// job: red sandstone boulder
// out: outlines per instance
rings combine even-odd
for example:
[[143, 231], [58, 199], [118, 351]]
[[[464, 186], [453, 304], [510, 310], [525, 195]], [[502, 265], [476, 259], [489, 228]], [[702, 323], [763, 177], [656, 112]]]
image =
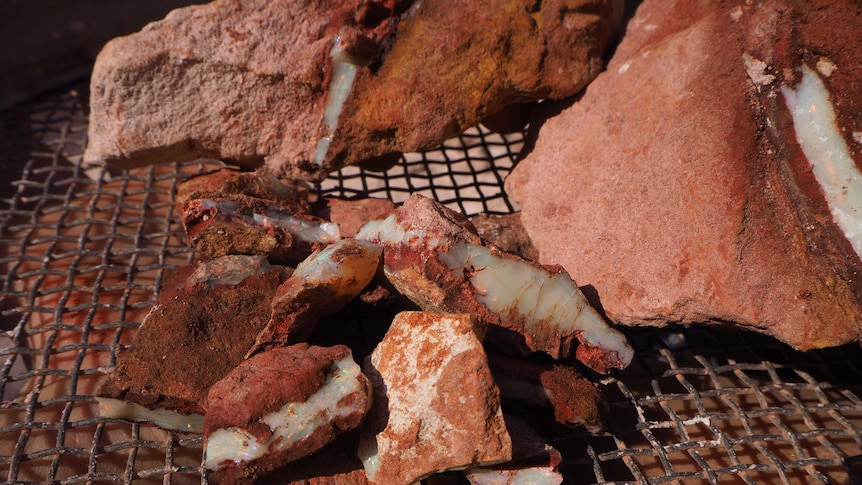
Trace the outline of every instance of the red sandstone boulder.
[[381, 157], [391, 160], [391, 154], [435, 146], [508, 105], [545, 98], [558, 99], [578, 92], [601, 71], [603, 53], [621, 14], [618, 0], [550, 0], [538, 3], [526, 0], [432, 2], [353, 0], [340, 2], [269, 0], [217, 0], [211, 3], [179, 9], [135, 34], [108, 42], [96, 61], [91, 84], [91, 109], [86, 162], [121, 167], [208, 157], [219, 158], [246, 167], [264, 166], [279, 175], [319, 180], [343, 165]]
[[[626, 325], [664, 325], [670, 323], [728, 323], [770, 334], [802, 350], [858, 341], [862, 332], [862, 267], [856, 230], [862, 208], [854, 202], [862, 195], [855, 169], [862, 156], [862, 10], [839, 1], [795, 2], [772, 0], [755, 7], [743, 2], [646, 1], [639, 7], [611, 63], [576, 103], [542, 126], [534, 149], [507, 180], [508, 192], [523, 206], [522, 220], [545, 264], [562, 264], [580, 284], [593, 286], [608, 317]], [[834, 206], [823, 197], [831, 191], [850, 206]], [[830, 185], [817, 174], [823, 171], [841, 176]], [[834, 110], [835, 118], [812, 119]], [[806, 129], [821, 130], [811, 136]]]

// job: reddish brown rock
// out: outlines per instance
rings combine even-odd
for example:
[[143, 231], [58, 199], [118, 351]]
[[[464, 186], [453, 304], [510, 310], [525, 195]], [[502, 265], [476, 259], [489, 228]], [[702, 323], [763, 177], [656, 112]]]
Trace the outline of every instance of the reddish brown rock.
[[597, 386], [571, 366], [542, 363], [522, 358], [511, 357], [496, 353], [488, 353], [489, 364], [496, 383], [504, 399], [516, 400], [537, 406], [552, 408], [557, 422], [572, 426], [582, 426], [592, 433], [598, 433], [604, 430], [605, 400]]
[[261, 353], [243, 362], [211, 388], [207, 400], [208, 408], [204, 425], [204, 434], [206, 442], [205, 467], [215, 471], [222, 483], [251, 483], [284, 465], [315, 452], [334, 440], [338, 435], [358, 427], [370, 407], [371, 386], [353, 359], [350, 351], [345, 345], [326, 348], [298, 344]]
[[130, 401], [148, 408], [172, 410], [183, 414], [204, 413], [206, 396], [210, 387], [240, 363], [260, 330], [267, 324], [270, 314], [270, 301], [279, 285], [290, 272], [285, 268], [269, 265], [265, 259], [247, 256], [229, 256], [204, 263], [199, 262], [178, 269], [167, 281], [155, 305], [144, 320], [130, 347], [119, 356], [116, 368], [108, 376], [98, 391], [99, 396]]
[[272, 313], [269, 322], [258, 334], [247, 356], [276, 347], [303, 342], [308, 339], [322, 316], [336, 312], [358, 295], [371, 281], [377, 271], [382, 251], [380, 246], [363, 240], [345, 239], [314, 254], [300, 264], [293, 273], [277, 290], [271, 302]]
[[398, 291], [425, 310], [441, 313], [469, 313], [492, 325], [488, 338], [509, 348], [525, 353], [540, 351], [559, 359], [573, 355], [597, 372], [606, 372], [612, 368], [626, 368], [634, 353], [622, 334], [610, 327], [589, 303], [571, 278], [559, 267], [544, 267], [484, 243], [466, 218], [431, 199], [415, 194], [385, 220], [369, 222], [355, 236], [384, 245], [384, 275]]
[[537, 3], [526, 0], [499, 0], [487, 5], [464, 0], [449, 3], [398, 1], [263, 1], [217, 0], [211, 3], [179, 9], [138, 33], [109, 42], [97, 59], [92, 77], [89, 143], [84, 158], [87, 163], [105, 163], [117, 167], [212, 157], [247, 167], [265, 167], [276, 174], [317, 180], [341, 166], [370, 159], [391, 159], [392, 153], [432, 147], [512, 103], [569, 96], [582, 89], [602, 68], [602, 55], [621, 14], [618, 0], [556, 0]]
[[176, 200], [176, 207], [188, 237], [188, 244], [205, 257], [214, 258], [226, 255], [256, 255], [268, 257], [271, 261], [288, 264], [297, 264], [312, 252], [340, 239], [339, 229], [337, 225], [311, 215], [311, 209], [305, 199], [306, 188], [300, 186], [286, 185], [273, 176], [258, 172], [241, 172], [225, 169], [188, 179], [179, 185]]
[[[802, 350], [858, 341], [862, 332], [862, 264], [848, 239], [835, 223], [813, 169], [825, 158], [829, 172], [838, 167], [835, 153], [806, 154], [798, 135], [810, 123], [796, 122], [788, 104], [810, 85], [826, 89], [828, 100], [804, 104], [802, 112], [835, 110], [838, 120], [818, 126], [835, 132], [822, 138], [843, 141], [852, 166], [862, 161], [862, 39], [851, 26], [862, 25], [862, 11], [846, 2], [819, 1], [802, 3], [773, 0], [756, 7], [740, 2], [646, 1], [639, 7], [608, 69], [592, 83], [580, 100], [541, 127], [534, 151], [516, 168], [507, 182], [508, 192], [522, 207], [522, 219], [545, 264], [561, 264], [582, 284], [593, 286], [608, 317], [625, 325], [663, 325], [669, 323], [728, 323], [770, 334]], [[859, 193], [842, 180], [846, 193]]]
[[549, 0], [538, 3], [525, 0], [498, 0], [491, 3], [458, 0], [447, 2], [414, 2], [413, 11], [400, 24], [391, 50], [374, 76], [358, 80], [356, 94], [344, 106], [344, 120], [332, 145], [333, 157], [342, 152], [346, 162], [392, 151], [409, 152], [435, 146], [512, 104], [541, 99], [560, 99], [578, 92], [601, 71], [603, 53], [614, 33], [622, 12], [622, 3], [614, 0]]
[[353, 237], [362, 225], [372, 220], [383, 219], [395, 210], [395, 206], [393, 202], [387, 199], [373, 198], [352, 199], [348, 200], [333, 198], [326, 198], [326, 219], [338, 224], [342, 237]]
[[539, 256], [520, 220], [520, 212], [502, 215], [484, 214], [475, 215], [469, 219], [480, 237], [492, 245], [531, 261], [538, 261]]
[[404, 312], [397, 315], [383, 340], [367, 359], [363, 367], [374, 387], [374, 401], [367, 420], [363, 425], [359, 453], [370, 481], [379, 485], [413, 483], [436, 472], [476, 465], [500, 463], [511, 459], [511, 443], [500, 408], [499, 392], [493, 381], [481, 341], [485, 329], [471, 315], [442, 315], [418, 312]]

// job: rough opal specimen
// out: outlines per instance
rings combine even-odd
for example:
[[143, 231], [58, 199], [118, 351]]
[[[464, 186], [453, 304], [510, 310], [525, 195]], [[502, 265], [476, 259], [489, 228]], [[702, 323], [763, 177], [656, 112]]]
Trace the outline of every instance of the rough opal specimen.
[[541, 124], [534, 148], [506, 179], [507, 193], [522, 206], [522, 221], [544, 264], [561, 264], [580, 284], [592, 286], [608, 318], [621, 325], [713, 324], [734, 326], [771, 335], [802, 351], [862, 341], [862, 173], [862, 36], [858, 35], [862, 12], [854, 2], [827, 0], [805, 2], [770, 0], [756, 3], [646, 0], [640, 4], [608, 66], [577, 101]]
[[292, 275], [278, 288], [271, 303], [271, 317], [265, 328], [256, 336], [254, 345], [246, 356], [275, 347], [303, 342], [310, 336], [321, 316], [337, 311], [354, 298], [369, 284], [377, 270], [382, 251], [382, 246], [363, 240], [345, 239], [329, 246], [325, 249], [315, 253], [298, 265]]
[[362, 227], [356, 237], [384, 245], [384, 270], [387, 277], [399, 291], [425, 310], [443, 312], [477, 314], [480, 320], [494, 324], [502, 330], [491, 334], [495, 339], [517, 335], [526, 351], [542, 351], [556, 358], [566, 357], [574, 350], [577, 358], [595, 370], [605, 372], [611, 368], [625, 368], [631, 360], [633, 351], [622, 334], [609, 326], [587, 300], [573, 280], [561, 268], [544, 267], [484, 243], [467, 219], [431, 199], [414, 194], [395, 212], [383, 220], [370, 222]]
[[206, 447], [204, 464], [208, 469], [216, 471], [222, 483], [248, 483], [271, 472], [280, 466], [313, 453], [332, 441], [339, 435], [357, 427], [365, 416], [370, 405], [371, 387], [346, 346], [336, 346], [327, 348], [298, 344], [261, 353], [245, 361], [210, 389], [207, 400], [208, 408], [204, 424]]

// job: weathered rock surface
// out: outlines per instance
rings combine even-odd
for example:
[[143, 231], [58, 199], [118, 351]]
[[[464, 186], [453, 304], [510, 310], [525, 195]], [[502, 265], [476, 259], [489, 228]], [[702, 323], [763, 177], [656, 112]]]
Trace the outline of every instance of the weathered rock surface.
[[[646, 1], [639, 7], [607, 70], [590, 85], [581, 99], [542, 126], [534, 149], [507, 180], [508, 191], [522, 207], [522, 220], [544, 263], [563, 265], [579, 283], [593, 286], [608, 317], [625, 325], [663, 325], [669, 323], [730, 323], [770, 334], [800, 349], [819, 348], [861, 339], [862, 324], [862, 264], [852, 244], [838, 225], [822, 195], [831, 189], [852, 202], [859, 198], [859, 176], [838, 173], [834, 190], [818, 184], [817, 165], [835, 173], [843, 162], [855, 168], [862, 158], [862, 38], [856, 32], [862, 23], [862, 10], [845, 2], [821, 1], [801, 3], [771, 0], [755, 7], [743, 2]], [[798, 116], [826, 113], [833, 108], [838, 120], [807, 122]], [[859, 224], [859, 204], [845, 210]], [[820, 136], [803, 135], [805, 128], [821, 129]], [[818, 100], [809, 93], [818, 89], [828, 92]], [[833, 144], [824, 148], [811, 139]]]
[[270, 317], [270, 302], [278, 286], [289, 275], [289, 269], [268, 264], [264, 258], [248, 256], [228, 256], [204, 263], [199, 262], [180, 268], [169, 277], [155, 305], [144, 320], [129, 349], [120, 354], [116, 367], [101, 385], [98, 396], [126, 400], [149, 408], [170, 410], [185, 414], [204, 413], [208, 389], [241, 362], [254, 341], [255, 335], [265, 327]]
[[476, 465], [500, 463], [511, 459], [512, 446], [501, 411], [499, 392], [493, 381], [481, 341], [485, 328], [471, 315], [443, 315], [419, 312], [404, 312], [397, 315], [383, 340], [366, 360], [363, 369], [374, 386], [373, 405], [366, 421], [362, 426], [359, 453], [370, 481], [379, 485], [413, 483], [436, 472]]
[[612, 368], [626, 368], [634, 353], [622, 334], [610, 327], [592, 306], [566, 272], [559, 267], [544, 267], [484, 243], [466, 218], [431, 199], [415, 194], [385, 220], [368, 222], [355, 237], [384, 245], [384, 275], [398, 291], [425, 310], [441, 313], [467, 313], [476, 315], [480, 321], [493, 324], [489, 331], [489, 339], [512, 351], [525, 353], [540, 351], [557, 358], [576, 357], [597, 372], [606, 372]]
[[226, 255], [253, 255], [266, 256], [270, 261], [293, 265], [304, 259], [312, 252], [340, 239], [339, 226], [311, 215], [311, 208], [305, 199], [304, 188], [285, 184], [273, 176], [259, 172], [242, 172], [226, 169], [190, 178], [179, 185], [175, 204], [188, 238], [188, 244], [205, 257], [214, 258]]
[[538, 362], [529, 359], [506, 356], [495, 352], [488, 352], [488, 359], [490, 368], [503, 399], [511, 399], [542, 407], [552, 408], [557, 422], [572, 426], [582, 426], [592, 433], [598, 433], [604, 430], [605, 400], [597, 386], [571, 366]]
[[258, 334], [247, 356], [265, 350], [306, 341], [322, 316], [336, 312], [358, 295], [370, 283], [377, 271], [382, 251], [380, 246], [363, 240], [345, 239], [331, 245], [322, 251], [315, 253], [298, 265], [292, 275], [279, 286], [271, 302], [272, 313], [269, 322]]
[[211, 388], [207, 398], [208, 409], [204, 425], [206, 445], [205, 466], [216, 472], [222, 483], [249, 483], [272, 472], [281, 466], [308, 455], [332, 442], [338, 435], [358, 427], [370, 407], [371, 385], [353, 360], [350, 350], [346, 346], [320, 347], [298, 344], [261, 353], [243, 362]]
[[219, 158], [246, 167], [266, 167], [277, 174], [316, 180], [341, 166], [392, 154], [435, 146], [509, 104], [544, 98], [559, 98], [575, 94], [600, 72], [603, 53], [621, 14], [619, 0], [556, 0], [537, 3], [525, 0], [497, 0], [491, 4], [460, 0], [456, 2], [362, 1], [331, 2], [313, 1], [217, 0], [211, 3], [179, 9], [138, 33], [111, 41], [98, 57], [92, 76], [90, 130], [85, 162], [122, 167], [203, 157]]

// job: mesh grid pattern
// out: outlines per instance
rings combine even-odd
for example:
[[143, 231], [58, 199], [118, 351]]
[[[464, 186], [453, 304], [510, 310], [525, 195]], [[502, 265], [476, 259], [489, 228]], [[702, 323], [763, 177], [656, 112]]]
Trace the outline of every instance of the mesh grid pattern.
[[[0, 394], [0, 480], [70, 483], [94, 481], [188, 483], [208, 482], [201, 470], [202, 439], [197, 436], [166, 432], [152, 426], [98, 417], [92, 393], [100, 376], [116, 361], [118, 351], [127, 346], [169, 271], [194, 259], [171, 207], [177, 183], [188, 175], [212, 168], [209, 162], [154, 167], [109, 175], [103, 171], [85, 172], [78, 166], [86, 139], [86, 113], [82, 98], [73, 90], [1, 115], [0, 124], [0, 165], [7, 173], [0, 182], [0, 261], [4, 274], [0, 296]], [[609, 431], [599, 437], [539, 422], [542, 431], [564, 455], [563, 470], [572, 483], [862, 483], [862, 349], [851, 346], [802, 354], [765, 337], [740, 331], [692, 328], [626, 330], [637, 356], [629, 369], [601, 380], [611, 410]], [[432, 151], [405, 155], [401, 163], [384, 174], [349, 167], [322, 183], [321, 195], [387, 197], [397, 202], [418, 191], [467, 214], [512, 212], [515, 208], [501, 189], [524, 141], [523, 132], [503, 137], [478, 127]]]

